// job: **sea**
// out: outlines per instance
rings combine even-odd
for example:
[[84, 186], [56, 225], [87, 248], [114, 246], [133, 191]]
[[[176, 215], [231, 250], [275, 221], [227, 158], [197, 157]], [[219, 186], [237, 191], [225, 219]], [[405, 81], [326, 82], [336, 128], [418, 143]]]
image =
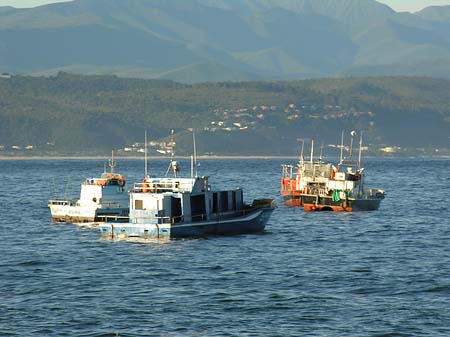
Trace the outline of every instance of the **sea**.
[[[243, 188], [245, 200], [269, 197], [276, 199], [278, 205], [262, 234], [175, 240], [117, 241], [101, 239], [98, 228], [64, 223], [52, 223], [47, 203], [51, 198], [78, 197], [82, 180], [102, 174], [106, 159], [74, 160], [0, 160], [1, 193], [0, 242], [0, 336], [83, 336], [92, 337], [165, 336], [169, 337], [202, 336], [450, 336], [450, 159], [364, 159], [367, 185], [384, 189], [387, 194], [378, 211], [353, 213], [305, 213], [302, 209], [285, 207], [279, 193], [281, 163], [295, 164], [296, 160], [276, 158], [242, 159], [200, 159], [199, 175], [209, 176], [213, 188]], [[126, 176], [128, 188], [144, 176], [144, 160], [118, 159], [116, 170]], [[168, 165], [167, 159], [150, 159], [150, 174], [164, 175]], [[180, 159], [181, 174], [190, 175], [189, 160]]]

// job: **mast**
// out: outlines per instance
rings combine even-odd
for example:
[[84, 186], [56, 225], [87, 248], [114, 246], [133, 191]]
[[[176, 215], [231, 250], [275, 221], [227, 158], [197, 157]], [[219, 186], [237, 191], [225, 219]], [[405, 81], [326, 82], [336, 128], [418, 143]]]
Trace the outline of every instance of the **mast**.
[[349, 153], [349, 160], [353, 159], [352, 158], [353, 148], [354, 137], [356, 136], [356, 131], [352, 130], [354, 131], [351, 131], [350, 136], [351, 134], [351, 139]]
[[323, 157], [323, 142], [320, 148], [320, 150], [319, 163], [322, 163]]
[[145, 145], [144, 143], [145, 149], [144, 154], [145, 154], [144, 158], [145, 162], [144, 166], [145, 168], [145, 176], [147, 179], [148, 175], [148, 167], [147, 150], [147, 130], [145, 130]]
[[304, 139], [302, 139], [302, 143], [300, 157], [300, 162], [302, 166], [304, 163]]
[[361, 130], [360, 136], [359, 147], [358, 164], [358, 169], [362, 168], [361, 167], [361, 163], [362, 149], [362, 136], [363, 132]]
[[167, 176], [170, 169], [172, 168], [174, 176], [175, 177], [177, 177], [177, 173], [179, 170], [178, 164], [177, 162], [173, 160], [174, 156], [175, 149], [174, 134], [174, 130], [172, 129], [171, 131], [169, 144], [168, 145], [167, 147], [170, 147], [170, 153], [171, 157], [169, 166], [166, 172], [166, 176]]
[[359, 146], [358, 165], [358, 171], [359, 175], [360, 183], [358, 187], [358, 197], [361, 197], [364, 193], [364, 174], [363, 172], [364, 168], [361, 168], [362, 147], [363, 142], [362, 137], [363, 139], [363, 132], [361, 131], [360, 135]]
[[175, 147], [174, 136], [174, 131], [173, 129], [171, 130], [170, 139], [171, 156], [171, 161], [173, 160], [174, 156]]
[[195, 131], [193, 131], [193, 159], [194, 169], [195, 177], [199, 176], [198, 175], [197, 168], [197, 159], [196, 146], [196, 142]]
[[311, 143], [311, 150], [310, 161], [312, 165], [313, 163], [314, 147], [314, 141], [312, 138]]
[[343, 155], [344, 139], [344, 131], [342, 131], [341, 138], [340, 153], [340, 163], [342, 163], [343, 159]]
[[116, 166], [116, 164], [114, 158], [114, 149], [112, 149], [112, 155], [110, 160], [109, 158], [109, 162], [110, 172], [113, 173], [114, 173], [114, 169]]

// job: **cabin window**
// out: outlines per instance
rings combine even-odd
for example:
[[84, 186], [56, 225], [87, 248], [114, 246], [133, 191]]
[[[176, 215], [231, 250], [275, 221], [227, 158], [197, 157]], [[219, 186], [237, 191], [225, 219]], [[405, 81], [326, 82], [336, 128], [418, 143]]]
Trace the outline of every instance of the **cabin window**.
[[238, 210], [242, 209], [243, 195], [243, 191], [240, 189], [236, 191], [236, 209]]
[[181, 200], [182, 199], [178, 198], [171, 197], [171, 204], [172, 216], [177, 217], [178, 215], [178, 217], [182, 215], [182, 211]]
[[218, 211], [218, 197], [217, 192], [214, 192], [213, 195], [213, 204], [212, 211], [213, 213], [217, 213]]
[[228, 211], [229, 207], [228, 206], [228, 191], [224, 191], [220, 192], [220, 198], [219, 196], [220, 203], [219, 210], [220, 212], [224, 212]]
[[142, 210], [143, 208], [143, 200], [135, 200], [135, 206], [134, 208], [138, 210]]
[[191, 196], [191, 212], [193, 221], [199, 221], [203, 219], [206, 212], [205, 197], [204, 195], [197, 195], [195, 196]]

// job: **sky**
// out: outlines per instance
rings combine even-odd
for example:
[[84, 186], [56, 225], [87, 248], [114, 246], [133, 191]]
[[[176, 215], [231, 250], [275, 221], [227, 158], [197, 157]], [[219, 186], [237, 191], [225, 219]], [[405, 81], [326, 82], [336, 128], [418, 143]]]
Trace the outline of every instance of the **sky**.
[[[412, 12], [417, 11], [429, 6], [436, 5], [450, 5], [450, 0], [376, 0], [388, 5], [392, 8], [397, 11], [408, 11]], [[11, 6], [19, 8], [24, 7], [33, 7], [44, 4], [60, 2], [64, 2], [68, 0], [0, 0], [0, 6]]]

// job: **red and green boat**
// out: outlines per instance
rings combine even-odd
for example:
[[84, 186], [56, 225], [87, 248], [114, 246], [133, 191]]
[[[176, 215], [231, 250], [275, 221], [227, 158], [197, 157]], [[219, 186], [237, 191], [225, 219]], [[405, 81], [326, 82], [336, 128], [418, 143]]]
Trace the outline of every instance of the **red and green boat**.
[[342, 135], [340, 161], [336, 166], [331, 163], [323, 161], [321, 155], [318, 160], [314, 160], [314, 141], [311, 142], [311, 156], [309, 161], [305, 161], [303, 154], [303, 142], [300, 159], [296, 165], [282, 164], [281, 192], [285, 205], [301, 207], [306, 211], [326, 211], [345, 212], [378, 210], [385, 195], [384, 189], [365, 187], [365, 170], [361, 165], [362, 136], [360, 137], [359, 148], [359, 155], [357, 160], [352, 159], [353, 143], [356, 132], [351, 131], [351, 142], [348, 153], [348, 157], [343, 158], [343, 137]]

